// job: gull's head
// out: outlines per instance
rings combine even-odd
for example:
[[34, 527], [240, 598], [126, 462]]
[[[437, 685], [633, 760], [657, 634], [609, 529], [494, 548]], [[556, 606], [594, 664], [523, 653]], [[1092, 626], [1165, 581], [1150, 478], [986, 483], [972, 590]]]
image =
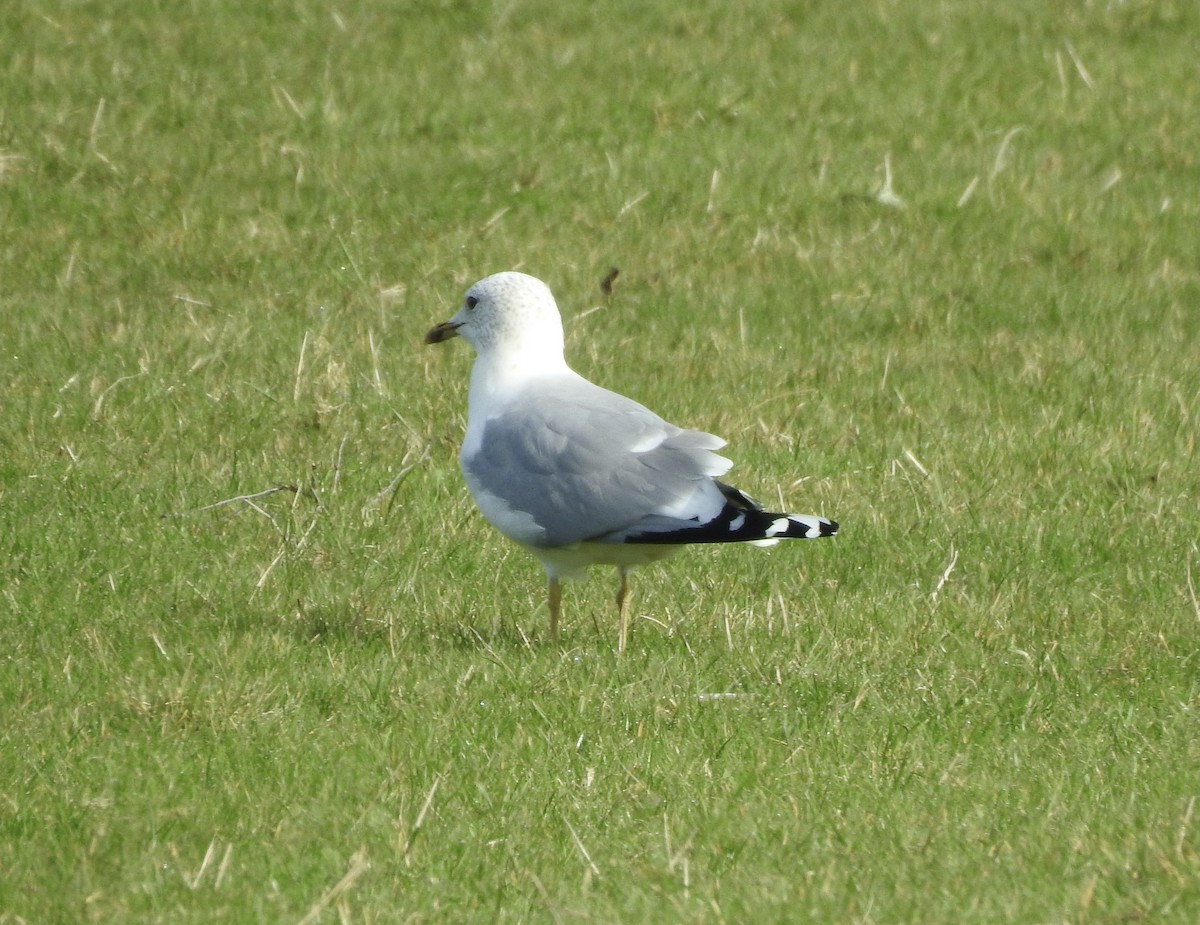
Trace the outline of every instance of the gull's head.
[[549, 287], [540, 280], [520, 272], [510, 271], [489, 276], [470, 287], [459, 310], [450, 320], [437, 325], [426, 334], [425, 342], [432, 345], [459, 335], [467, 340], [481, 357], [502, 354], [549, 360], [562, 358], [563, 334], [560, 314]]

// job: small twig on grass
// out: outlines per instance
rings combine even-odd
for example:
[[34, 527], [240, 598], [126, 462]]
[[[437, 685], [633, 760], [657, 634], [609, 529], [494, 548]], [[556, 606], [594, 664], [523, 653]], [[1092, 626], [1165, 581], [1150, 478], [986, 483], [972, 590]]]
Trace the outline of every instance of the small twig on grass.
[[1055, 61], [1057, 73], [1064, 100], [1068, 97], [1069, 93], [1068, 88], [1065, 69], [1061, 51], [1055, 49]]
[[299, 492], [298, 486], [288, 484], [280, 484], [258, 492], [236, 496], [196, 508], [180, 512], [164, 513], [162, 518], [187, 516], [239, 502], [246, 503], [249, 507], [270, 518], [262, 509], [252, 503], [255, 500], [283, 491], [289, 491], [295, 494]]
[[664, 622], [653, 617], [647, 614], [640, 615], [639, 619], [652, 623], [660, 627], [665, 632], [670, 635], [672, 631], [670, 626]]
[[[199, 889], [205, 874], [215, 860], [219, 839], [213, 838], [210, 842], [198, 871], [190, 878], [186, 873], [182, 876], [188, 888], [194, 891]], [[213, 888], [219, 888], [225, 878], [232, 853], [233, 844], [226, 844], [222, 858], [218, 866], [213, 884]]]
[[260, 576], [251, 595], [251, 600], [262, 589], [274, 569], [282, 560], [289, 551], [296, 554], [304, 549], [313, 531], [320, 520], [314, 516], [305, 531], [296, 542], [289, 547], [288, 537], [286, 535], [280, 545], [279, 552]]
[[336, 494], [338, 489], [341, 475], [341, 466], [344, 448], [349, 439], [350, 434], [346, 433], [343, 437], [339, 444], [334, 463], [334, 470], [330, 493], [332, 495]]
[[146, 373], [141, 372], [119, 377], [115, 380], [101, 392], [94, 402], [92, 414], [94, 419], [99, 419], [103, 410], [105, 402], [110, 393], [118, 386], [128, 381], [141, 377]]
[[427, 459], [431, 450], [432, 444], [427, 444], [419, 458], [410, 464], [403, 467], [386, 487], [376, 494], [373, 500], [374, 504], [381, 504], [385, 498], [389, 501], [385, 514], [389, 516], [395, 495], [401, 483], [410, 473]]
[[[465, 627], [476, 639], [483, 647], [487, 658], [510, 674], [514, 675], [513, 669], [508, 665], [494, 648], [482, 636], [474, 627]], [[527, 648], [529, 648], [529, 640], [522, 634]]]
[[1007, 166], [1007, 158], [1008, 150], [1014, 137], [1026, 129], [1022, 126], [1015, 126], [1005, 134], [998, 148], [993, 165], [987, 180], [989, 188], [994, 180]]
[[63, 270], [59, 275], [57, 279], [58, 286], [63, 289], [67, 288], [71, 285], [74, 275], [74, 271], [78, 256], [79, 250], [79, 244], [77, 241], [72, 247], [67, 259], [66, 265]]
[[906, 448], [903, 453], [924, 477], [929, 477], [929, 472], [925, 467], [917, 458], [912, 451]]
[[618, 212], [616, 218], [621, 218], [650, 195], [648, 191], [643, 191], [625, 203]]
[[107, 166], [111, 168], [114, 166], [111, 160], [98, 150], [97, 143], [97, 139], [100, 133], [101, 124], [106, 104], [106, 99], [101, 97], [94, 115], [89, 134], [88, 146], [91, 153]]
[[373, 331], [368, 329], [368, 344], [372, 362], [372, 382], [377, 394], [383, 395], [385, 391], [383, 385], [379, 365], [379, 357], [380, 343], [376, 341]]
[[1196, 591], [1192, 576], [1191, 564], [1189, 559], [1186, 566], [1186, 578], [1191, 602], [1198, 621], [1200, 621], [1200, 602], [1198, 600]]
[[669, 871], [673, 873], [676, 867], [682, 864], [684, 885], [685, 889], [689, 886], [688, 854], [694, 841], [698, 830], [693, 831], [678, 850], [674, 850], [671, 842], [668, 817], [665, 813], [663, 817], [665, 850]]
[[1100, 188], [1100, 193], [1106, 193], [1119, 183], [1121, 182], [1124, 176], [1120, 168], [1115, 165], [1106, 176]]
[[902, 210], [906, 206], [905, 202], [895, 193], [891, 168], [890, 153], [886, 153], [884, 159], [884, 179], [882, 185], [876, 194], [875, 199], [881, 204]]
[[231, 843], [226, 845], [225, 850], [218, 868], [214, 882], [214, 888], [219, 888], [227, 875], [233, 852], [233, 845]]
[[302, 342], [295, 377], [293, 397], [293, 401], [298, 401], [300, 397], [302, 385], [302, 378], [305, 366], [307, 348], [309, 341], [309, 332], [306, 330]]
[[[318, 509], [323, 507], [322, 500], [319, 492], [316, 473], [317, 469], [316, 464], [310, 464], [310, 469], [308, 475], [308, 485], [307, 492], [316, 500]], [[298, 494], [293, 501], [292, 507], [294, 511], [299, 499]]]
[[1184, 850], [1187, 837], [1187, 833], [1192, 819], [1196, 801], [1196, 797], [1192, 796], [1188, 800], [1187, 806], [1180, 824], [1175, 845], [1175, 852], [1178, 857], [1182, 858], [1184, 855]]
[[600, 871], [594, 862], [590, 854], [572, 825], [564, 816], [563, 821], [570, 833], [580, 853], [586, 862], [591, 873], [596, 878], [600, 878]]
[[425, 818], [432, 805], [434, 797], [440, 785], [443, 775], [439, 773], [435, 778], [426, 796], [423, 804], [410, 830], [407, 834], [403, 848], [403, 855], [406, 866], [410, 863], [409, 856], [415, 839], [423, 826]]
[[217, 840], [214, 838], [210, 842], [199, 869], [194, 876], [188, 877], [185, 873], [184, 878], [186, 884], [191, 890], [195, 891], [199, 886], [201, 879], [215, 857], [217, 844]]
[[261, 589], [274, 569], [282, 559], [286, 553], [286, 546], [281, 548], [272, 561], [262, 573], [258, 581], [256, 582], [254, 590], [251, 594], [251, 601]]
[[298, 925], [310, 925], [317, 920], [325, 909], [342, 894], [351, 887], [358, 878], [369, 869], [370, 865], [363, 849], [353, 855], [350, 862], [350, 866], [346, 873], [336, 884], [326, 891], [303, 918], [299, 921]]
[[353, 271], [361, 283], [366, 285], [367, 281], [353, 255], [345, 242], [344, 238], [339, 233], [337, 240]]
[[212, 307], [212, 303], [205, 301], [196, 299], [180, 294], [175, 294], [174, 299], [188, 305], [203, 307]]
[[412, 437], [419, 439], [423, 433], [416, 428], [394, 409], [392, 409], [392, 413], [395, 418], [408, 432]]
[[442, 779], [442, 774], [436, 776], [414, 823], [412, 834], [414, 835], [422, 828], [424, 820], [432, 804], [435, 795]]
[[482, 230], [484, 234], [490, 233], [494, 228], [509, 211], [511, 207], [505, 206], [493, 214], [484, 224]]
[[979, 183], [980, 179], [977, 174], [970, 182], [959, 197], [956, 207], [961, 209], [970, 199], [973, 195]]
[[950, 559], [944, 571], [938, 581], [935, 588], [932, 593], [932, 600], [936, 603], [940, 592], [948, 580], [956, 564], [958, 556], [958, 552], [952, 543], [950, 549]]
[[1064, 45], [1067, 52], [1081, 78], [1090, 90], [1095, 90], [1095, 83], [1075, 50], [1070, 40], [1065, 40]]
[[527, 869], [523, 872], [529, 877], [530, 881], [538, 892], [551, 917], [556, 925], [562, 925], [563, 919], [558, 911], [545, 886], [532, 870]]
[[272, 86], [272, 90], [275, 95], [275, 103], [279, 105], [280, 95], [295, 115], [301, 119], [304, 119], [304, 112], [295, 100], [282, 85], [276, 84]]

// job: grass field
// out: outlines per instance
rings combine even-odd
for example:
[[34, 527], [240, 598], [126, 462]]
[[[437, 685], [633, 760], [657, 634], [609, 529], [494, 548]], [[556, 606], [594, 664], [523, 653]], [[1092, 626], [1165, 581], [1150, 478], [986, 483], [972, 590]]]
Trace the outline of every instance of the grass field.
[[[0, 491], [0, 922], [443, 922], [1193, 923], [1200, 920], [1200, 84], [1195, 78], [1200, 9], [1192, 0], [698, 4], [287, 0], [43, 4], [14, 0], [0, 17]], [[514, 267], [546, 279], [560, 299], [575, 368], [682, 423], [727, 437], [739, 488], [842, 523], [833, 542], [693, 551], [636, 574], [631, 649], [618, 659], [611, 573], [567, 588], [563, 645], [548, 643], [542, 570], [476, 514], [457, 468], [470, 356], [464, 343], [427, 350], [420, 339], [480, 276]], [[622, 271], [610, 297], [598, 285], [612, 266]]]

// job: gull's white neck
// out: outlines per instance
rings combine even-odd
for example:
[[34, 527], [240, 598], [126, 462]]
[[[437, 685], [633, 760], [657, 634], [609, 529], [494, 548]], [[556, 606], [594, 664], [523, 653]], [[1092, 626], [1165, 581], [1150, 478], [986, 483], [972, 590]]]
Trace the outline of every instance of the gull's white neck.
[[534, 349], [527, 345], [521, 349], [505, 349], [497, 346], [476, 357], [471, 373], [468, 400], [468, 443], [478, 436], [487, 421], [504, 402], [530, 382], [548, 376], [576, 375], [567, 365], [561, 349], [551, 344]]

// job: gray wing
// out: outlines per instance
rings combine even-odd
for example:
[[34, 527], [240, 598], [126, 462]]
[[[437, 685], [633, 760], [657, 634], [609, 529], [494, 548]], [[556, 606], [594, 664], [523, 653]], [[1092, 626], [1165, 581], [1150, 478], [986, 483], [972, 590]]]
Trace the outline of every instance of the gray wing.
[[509, 410], [486, 421], [477, 451], [462, 460], [464, 474], [481, 511], [502, 533], [527, 546], [559, 547], [587, 540], [621, 540], [618, 534], [637, 529], [639, 524], [706, 519], [721, 509], [724, 500], [713, 478], [729, 470], [730, 462], [712, 451], [725, 443], [711, 434], [680, 429], [634, 401], [580, 379], [559, 382], [551, 392], [530, 390], [511, 403]]

